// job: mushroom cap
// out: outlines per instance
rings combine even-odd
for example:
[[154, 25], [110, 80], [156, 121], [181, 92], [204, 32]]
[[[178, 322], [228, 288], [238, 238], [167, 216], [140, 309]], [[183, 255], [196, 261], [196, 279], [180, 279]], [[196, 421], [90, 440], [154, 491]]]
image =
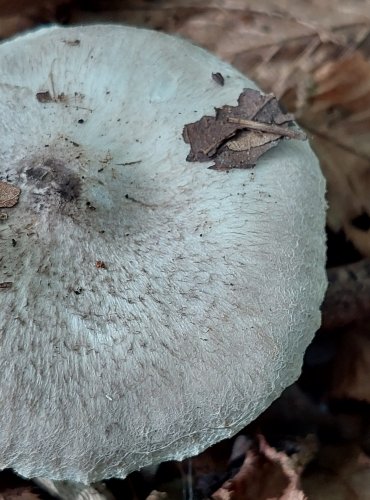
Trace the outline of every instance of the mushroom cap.
[[[1, 210], [8, 215], [0, 221], [0, 281], [12, 283], [1, 291], [0, 340], [0, 467], [11, 467], [23, 475], [89, 482], [110, 477], [125, 477], [129, 472], [160, 461], [186, 458], [235, 433], [259, 415], [299, 375], [304, 352], [320, 323], [320, 307], [325, 289], [325, 184], [315, 157], [307, 143], [287, 139], [262, 157], [254, 169], [223, 172], [207, 169], [211, 163], [187, 163], [188, 146], [182, 139], [183, 126], [225, 104], [235, 105], [244, 87], [256, 88], [254, 84], [229, 65], [182, 39], [146, 30], [116, 26], [93, 26], [72, 28], [46, 28], [0, 45], [0, 179], [22, 189], [17, 206]], [[220, 87], [210, 75], [221, 72], [226, 84]]]

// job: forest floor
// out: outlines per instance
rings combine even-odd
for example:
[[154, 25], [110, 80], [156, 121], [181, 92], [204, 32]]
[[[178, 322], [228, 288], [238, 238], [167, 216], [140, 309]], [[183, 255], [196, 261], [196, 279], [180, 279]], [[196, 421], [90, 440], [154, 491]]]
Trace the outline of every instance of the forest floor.
[[[257, 0], [145, 0], [62, 0], [38, 1], [16, 0], [12, 2], [0, 0], [0, 38], [4, 39], [31, 28], [56, 22], [65, 25], [86, 23], [115, 22], [146, 27], [183, 36], [208, 49], [231, 63], [258, 83], [265, 92], [273, 92], [288, 111], [292, 112], [308, 136], [318, 156], [328, 184], [328, 262], [329, 290], [323, 309], [323, 324], [306, 353], [302, 375], [265, 413], [235, 436], [186, 461], [163, 463], [152, 476], [133, 473], [125, 480], [108, 480], [105, 486], [108, 497], [120, 499], [259, 500], [265, 499], [370, 500], [370, 271], [370, 24], [370, 0]], [[50, 498], [40, 488], [7, 470], [0, 473], [0, 500]]]

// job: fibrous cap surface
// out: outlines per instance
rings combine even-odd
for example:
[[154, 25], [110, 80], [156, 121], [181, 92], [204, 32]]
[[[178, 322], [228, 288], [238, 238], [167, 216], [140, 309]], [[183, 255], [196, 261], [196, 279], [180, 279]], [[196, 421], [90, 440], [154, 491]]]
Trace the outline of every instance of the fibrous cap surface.
[[[206, 164], [185, 162], [189, 149], [182, 139], [183, 126], [226, 104], [235, 105], [243, 88], [255, 86], [237, 71], [204, 51], [180, 39], [148, 31], [116, 26], [94, 26], [79, 28], [50, 28], [4, 43], [0, 48], [0, 179], [22, 188], [19, 201], [0, 221], [0, 281], [12, 284], [0, 291], [0, 466], [14, 468], [23, 475], [88, 482], [112, 476], [123, 477], [129, 472], [152, 463], [189, 456], [234, 433], [261, 413], [299, 374], [304, 351], [320, 323], [319, 309], [326, 284], [324, 270], [324, 182], [317, 163], [307, 143], [287, 140], [262, 157], [254, 170], [211, 171]], [[211, 76], [221, 72], [226, 83], [221, 87]]]

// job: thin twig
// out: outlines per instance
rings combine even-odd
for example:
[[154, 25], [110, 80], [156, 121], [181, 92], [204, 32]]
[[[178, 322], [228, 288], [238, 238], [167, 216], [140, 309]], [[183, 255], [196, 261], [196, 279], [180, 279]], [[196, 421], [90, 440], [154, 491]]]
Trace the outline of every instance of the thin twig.
[[246, 128], [253, 130], [284, 136], [294, 139], [305, 140], [306, 138], [305, 134], [297, 130], [293, 130], [282, 126], [249, 120], [241, 119], [237, 118], [229, 117], [227, 121], [233, 123], [241, 125]]

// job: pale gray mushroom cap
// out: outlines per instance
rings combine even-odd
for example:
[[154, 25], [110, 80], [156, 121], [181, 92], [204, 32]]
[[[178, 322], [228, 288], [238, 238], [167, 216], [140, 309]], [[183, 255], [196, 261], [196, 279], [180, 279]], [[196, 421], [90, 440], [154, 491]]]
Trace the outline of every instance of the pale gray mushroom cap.
[[[303, 354], [320, 322], [320, 307], [326, 286], [324, 226], [325, 220], [324, 181], [309, 144], [288, 139], [262, 157], [254, 170], [211, 171], [208, 164], [186, 162], [189, 146], [181, 139], [184, 125], [214, 111], [214, 106], [234, 105], [245, 87], [256, 87], [232, 67], [187, 42], [154, 32], [115, 26], [94, 26], [79, 28], [49, 28], [0, 45], [0, 178], [22, 189], [17, 206], [1, 210], [8, 218], [0, 221], [0, 282], [12, 282], [11, 288], [1, 289], [0, 344], [0, 467], [12, 467], [23, 475], [88, 482], [113, 476], [121, 477], [148, 464], [191, 456], [233, 434], [258, 416], [299, 375]], [[222, 88], [210, 75], [220, 71], [226, 80]]]

